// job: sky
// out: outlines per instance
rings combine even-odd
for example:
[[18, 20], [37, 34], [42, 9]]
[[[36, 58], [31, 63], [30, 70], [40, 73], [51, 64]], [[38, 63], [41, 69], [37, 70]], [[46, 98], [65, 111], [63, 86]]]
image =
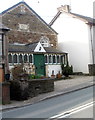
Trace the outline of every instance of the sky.
[[14, 0], [16, 1], [12, 0], [2, 0], [1, 4], [0, 5], [0, 13], [10, 7], [18, 3], [19, 2], [24, 1], [39, 15], [48, 23], [49, 23], [56, 14], [57, 12], [57, 8], [61, 6], [61, 5], [65, 5], [67, 4], [71, 6], [71, 12], [72, 12], [86, 16], [91, 17], [93, 17], [93, 3], [95, 0]]

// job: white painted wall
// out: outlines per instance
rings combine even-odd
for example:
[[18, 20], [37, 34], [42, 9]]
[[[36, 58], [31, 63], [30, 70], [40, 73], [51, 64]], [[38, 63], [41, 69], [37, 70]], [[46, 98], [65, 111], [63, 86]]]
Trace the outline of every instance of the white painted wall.
[[58, 74], [60, 70], [60, 74], [61, 72], [62, 74], [61, 65], [46, 65], [46, 76], [51, 77], [52, 73], [52, 71], [54, 71], [54, 75]]
[[69, 16], [64, 13], [63, 12], [60, 16], [55, 22], [52, 26], [58, 33], [58, 45], [59, 49], [63, 51], [68, 53], [69, 55], [69, 59], [70, 65], [73, 65], [74, 71], [75, 72], [79, 72], [88, 73], [88, 65], [90, 62], [90, 55], [89, 42], [88, 29], [88, 25], [87, 25], [82, 21], [75, 18], [73, 18]]
[[35, 52], [46, 52], [44, 48], [43, 47], [39, 41], [34, 51]]
[[95, 26], [93, 26], [92, 29], [92, 34], [93, 32], [92, 37], [92, 44], [93, 54], [92, 52], [93, 61], [92, 61], [95, 65]]

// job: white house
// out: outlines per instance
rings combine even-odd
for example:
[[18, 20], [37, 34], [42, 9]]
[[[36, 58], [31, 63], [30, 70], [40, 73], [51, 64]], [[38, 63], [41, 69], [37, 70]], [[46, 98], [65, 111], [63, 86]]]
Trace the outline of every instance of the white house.
[[88, 63], [89, 64], [95, 64], [95, 55], [94, 42], [95, 42], [93, 38], [94, 36], [93, 31], [95, 31], [95, 19], [81, 15], [70, 12], [70, 7], [69, 5], [65, 5], [58, 8], [58, 12], [55, 16], [51, 21], [49, 24], [51, 26], [58, 32], [58, 42], [60, 50], [64, 51], [69, 53], [69, 61], [72, 66], [73, 64], [74, 72], [78, 72], [89, 73]]

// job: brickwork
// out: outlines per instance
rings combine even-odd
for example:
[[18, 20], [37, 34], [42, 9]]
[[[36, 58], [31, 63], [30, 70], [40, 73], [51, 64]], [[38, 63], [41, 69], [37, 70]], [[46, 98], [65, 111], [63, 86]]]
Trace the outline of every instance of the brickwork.
[[[54, 47], [58, 46], [57, 45], [57, 35], [55, 31], [51, 29], [48, 25], [44, 23], [42, 19], [38, 18], [40, 17], [32, 11], [26, 6], [22, 4], [21, 4], [16, 7], [8, 11], [2, 15], [2, 20], [3, 24], [7, 26], [9, 29], [10, 27], [10, 33], [9, 31], [8, 36], [9, 42], [14, 43], [12, 42], [26, 43], [35, 42], [40, 40], [41, 36], [47, 36], [49, 39], [50, 40], [50, 44], [54, 44]], [[21, 6], [24, 6], [25, 8], [25, 13], [22, 14], [21, 11]]]
[[4, 73], [2, 68], [0, 68], [0, 83], [4, 81]]
[[2, 104], [6, 104], [10, 103], [10, 83], [6, 82], [5, 82], [3, 83], [2, 84]]

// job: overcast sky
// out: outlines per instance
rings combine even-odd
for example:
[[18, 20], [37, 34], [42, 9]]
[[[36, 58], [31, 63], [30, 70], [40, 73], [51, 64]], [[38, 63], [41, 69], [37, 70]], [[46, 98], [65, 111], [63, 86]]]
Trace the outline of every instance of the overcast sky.
[[[93, 3], [95, 0], [24, 0], [29, 6], [43, 18], [47, 23], [51, 21], [50, 20], [54, 17], [57, 12], [57, 8], [61, 6], [62, 5], [68, 4], [71, 5], [71, 11], [75, 13], [91, 17], [93, 17]], [[21, 1], [22, 0], [2, 0], [1, 4], [0, 5], [0, 12], [1, 12], [14, 5]]]

